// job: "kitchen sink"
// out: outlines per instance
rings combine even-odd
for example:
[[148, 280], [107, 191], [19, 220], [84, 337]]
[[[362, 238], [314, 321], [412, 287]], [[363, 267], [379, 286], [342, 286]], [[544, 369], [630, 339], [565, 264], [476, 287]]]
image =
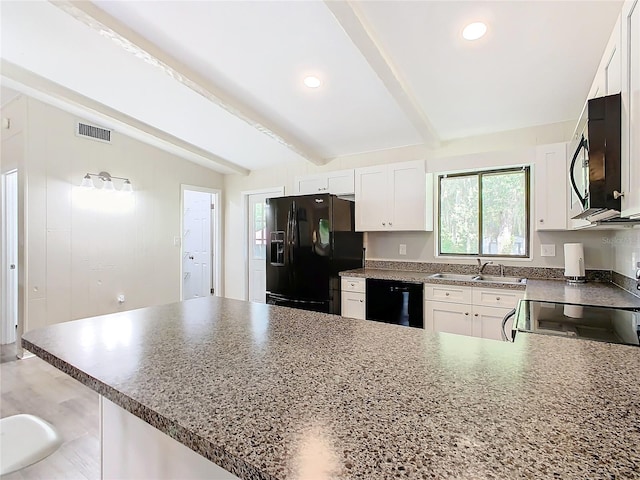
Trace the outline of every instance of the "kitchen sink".
[[474, 281], [478, 275], [472, 274], [464, 274], [442, 273], [437, 273], [430, 276], [430, 278], [446, 280], [463, 281]]
[[486, 275], [482, 274], [473, 276], [473, 280], [478, 281], [483, 281], [501, 283], [513, 283], [517, 284], [521, 283], [525, 283], [526, 279], [519, 277], [500, 276]]
[[522, 284], [526, 282], [526, 279], [519, 277], [499, 276], [479, 274], [465, 274], [443, 273], [437, 273], [430, 276], [430, 278], [457, 281], [465, 281], [490, 282], [499, 283], [518, 284]]

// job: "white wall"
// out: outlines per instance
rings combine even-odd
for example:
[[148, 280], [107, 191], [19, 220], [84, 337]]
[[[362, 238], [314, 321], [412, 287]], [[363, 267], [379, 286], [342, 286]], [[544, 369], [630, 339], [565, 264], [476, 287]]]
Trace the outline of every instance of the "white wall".
[[[180, 184], [187, 184], [220, 189], [224, 183], [222, 175], [115, 132], [111, 145], [75, 136], [74, 131], [77, 117], [25, 96], [3, 108], [2, 116], [20, 118], [22, 108], [26, 115], [24, 157], [23, 167], [27, 196], [26, 221], [26, 309], [25, 330], [72, 319], [180, 300], [180, 246], [174, 246], [173, 238], [180, 235]], [[130, 211], [107, 212], [102, 209], [84, 209], [75, 194], [84, 174], [101, 171], [130, 179], [134, 189], [134, 205]], [[117, 303], [117, 294], [126, 295], [126, 301], [122, 306]]]
[[605, 237], [603, 243], [614, 251], [613, 270], [630, 278], [635, 278], [635, 273], [638, 268], [637, 263], [640, 262], [640, 226], [629, 230], [611, 232], [612, 234]]
[[[255, 171], [246, 177], [230, 175], [225, 176], [226, 215], [225, 228], [226, 262], [238, 268], [225, 268], [225, 295], [234, 298], [244, 298], [246, 281], [245, 264], [245, 249], [242, 240], [244, 214], [241, 191], [272, 187], [285, 186], [285, 194], [292, 194], [295, 176], [318, 172], [421, 159], [427, 159], [427, 170], [433, 172], [534, 162], [535, 156], [533, 146], [568, 141], [575, 127], [575, 121], [555, 124], [447, 142], [434, 150], [427, 150], [421, 146], [410, 146], [397, 149], [340, 157], [321, 167], [317, 167], [309, 164], [293, 165], [277, 169]], [[518, 265], [562, 267], [564, 263], [563, 254], [563, 243], [582, 241], [585, 245], [586, 266], [590, 268], [610, 269], [613, 261], [613, 252], [603, 241], [608, 232], [581, 231], [577, 232], [533, 232], [533, 261], [504, 261], [508, 265]], [[372, 232], [367, 234], [367, 259], [432, 262], [437, 261], [451, 262], [455, 260], [438, 260], [434, 255], [434, 234], [427, 232]], [[556, 257], [543, 257], [539, 255], [541, 243], [552, 243], [556, 245]], [[398, 255], [399, 243], [407, 244], [407, 256]], [[461, 263], [470, 263], [466, 259], [457, 261]]]

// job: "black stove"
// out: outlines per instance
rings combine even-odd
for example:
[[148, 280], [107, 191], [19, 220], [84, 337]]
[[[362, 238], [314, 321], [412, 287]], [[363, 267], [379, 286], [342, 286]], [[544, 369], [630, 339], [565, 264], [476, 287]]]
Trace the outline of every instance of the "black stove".
[[640, 346], [640, 309], [629, 309], [610, 307], [598, 307], [536, 301], [522, 300], [518, 307], [514, 321], [512, 334], [515, 339], [517, 332], [525, 332], [539, 334], [560, 336], [636, 346]]

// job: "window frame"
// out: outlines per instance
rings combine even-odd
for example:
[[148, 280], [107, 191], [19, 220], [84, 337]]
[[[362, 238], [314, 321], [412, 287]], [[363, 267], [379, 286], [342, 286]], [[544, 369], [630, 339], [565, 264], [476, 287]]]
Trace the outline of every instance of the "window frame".
[[[481, 257], [515, 259], [530, 259], [532, 250], [531, 241], [531, 172], [531, 165], [519, 165], [521, 166], [468, 171], [452, 173], [443, 173], [438, 175], [438, 180], [437, 237], [438, 235], [436, 256], [441, 257], [449, 257], [476, 258]], [[482, 176], [489, 174], [509, 173], [510, 172], [524, 172], [525, 178], [525, 243], [525, 253], [522, 255], [514, 255], [482, 253], [483, 232], [482, 183]], [[475, 175], [478, 179], [478, 253], [446, 253], [442, 252], [441, 216], [442, 208], [441, 199], [442, 179], [457, 177], [473, 177]]]

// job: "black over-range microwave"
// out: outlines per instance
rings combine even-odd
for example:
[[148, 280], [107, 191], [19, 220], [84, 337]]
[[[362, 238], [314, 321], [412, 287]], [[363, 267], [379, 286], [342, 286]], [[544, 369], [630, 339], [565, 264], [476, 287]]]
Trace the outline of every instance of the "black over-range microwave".
[[569, 169], [569, 176], [573, 192], [572, 196], [571, 217], [575, 219], [585, 219], [593, 222], [614, 219], [620, 216], [621, 204], [621, 94], [589, 99], [587, 107], [587, 125], [576, 146]]

